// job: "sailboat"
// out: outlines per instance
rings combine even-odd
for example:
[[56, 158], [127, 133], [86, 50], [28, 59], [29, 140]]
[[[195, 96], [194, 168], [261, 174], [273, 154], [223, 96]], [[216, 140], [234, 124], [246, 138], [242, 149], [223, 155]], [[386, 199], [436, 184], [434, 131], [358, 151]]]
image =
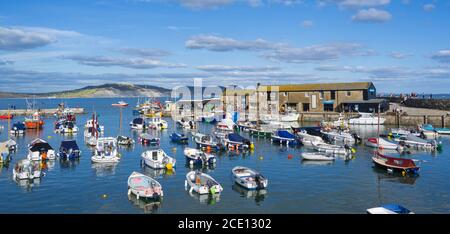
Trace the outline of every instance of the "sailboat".
[[123, 120], [122, 113], [122, 109], [124, 108], [120, 108], [120, 112], [119, 127], [119, 135], [117, 137], [117, 143], [118, 145], [129, 146], [134, 144], [136, 142], [130, 137], [122, 135], [122, 118]]

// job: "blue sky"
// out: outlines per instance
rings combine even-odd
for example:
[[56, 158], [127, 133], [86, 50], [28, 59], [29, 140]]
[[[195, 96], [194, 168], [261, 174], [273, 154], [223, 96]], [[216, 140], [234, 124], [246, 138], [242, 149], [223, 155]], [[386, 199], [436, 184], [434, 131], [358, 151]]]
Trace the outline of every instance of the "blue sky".
[[178, 85], [193, 85], [193, 78], [203, 78], [203, 85], [240, 85], [247, 87], [257, 83], [274, 84], [325, 82], [373, 81], [380, 92], [450, 93], [450, 0], [444, 0], [218, 0], [129, 0], [25, 1], [17, 0], [0, 2], [0, 91], [38, 92], [62, 90], [114, 82], [156, 85], [168, 88]]

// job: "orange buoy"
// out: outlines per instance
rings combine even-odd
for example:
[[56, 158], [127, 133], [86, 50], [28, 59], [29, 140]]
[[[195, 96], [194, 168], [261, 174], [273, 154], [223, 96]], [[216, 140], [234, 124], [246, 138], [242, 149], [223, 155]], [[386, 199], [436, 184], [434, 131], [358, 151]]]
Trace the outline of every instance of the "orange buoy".
[[293, 157], [290, 153], [288, 156], [288, 159], [292, 159]]

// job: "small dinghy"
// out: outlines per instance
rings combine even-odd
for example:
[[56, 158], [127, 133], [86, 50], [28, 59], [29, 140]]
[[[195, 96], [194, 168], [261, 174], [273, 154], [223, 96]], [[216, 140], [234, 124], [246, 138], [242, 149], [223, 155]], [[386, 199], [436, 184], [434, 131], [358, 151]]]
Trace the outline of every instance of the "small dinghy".
[[209, 175], [208, 174], [197, 171], [192, 171], [188, 173], [187, 172], [185, 183], [186, 190], [190, 186], [189, 192], [195, 191], [197, 193], [201, 195], [206, 194], [212, 194], [212, 195], [221, 193], [223, 191], [223, 187], [214, 179]]
[[155, 169], [162, 169], [166, 168], [166, 169], [170, 170], [174, 168], [176, 164], [176, 160], [173, 158], [169, 156], [161, 149], [156, 149], [158, 150], [153, 150], [145, 151], [141, 156], [143, 160], [145, 165]]
[[7, 140], [7, 141], [0, 143], [1, 146], [3, 144], [6, 148], [9, 153], [12, 153], [17, 152], [18, 148], [18, 146], [17, 142], [11, 139]]
[[398, 142], [399, 142], [399, 144], [404, 146], [416, 148], [418, 149], [435, 150], [442, 147], [441, 143], [440, 145], [436, 140], [426, 140], [422, 138], [418, 137], [413, 134], [409, 133], [411, 134], [401, 136], [397, 138], [393, 139]]
[[375, 164], [376, 165], [380, 167], [385, 168], [389, 171], [398, 171], [408, 173], [416, 174], [420, 171], [420, 167], [416, 165], [414, 160], [412, 159], [398, 158], [394, 157], [386, 156], [378, 152], [376, 152], [374, 156], [373, 155], [372, 160]]
[[225, 144], [228, 149], [252, 149], [254, 148], [254, 144], [249, 140], [236, 133], [230, 133], [226, 135], [224, 139], [223, 139]]
[[323, 143], [324, 141], [322, 137], [323, 134], [321, 132], [321, 127], [305, 127], [297, 128], [291, 127], [295, 135], [296, 135], [301, 138], [300, 139], [301, 143], [306, 146], [312, 146], [312, 142], [319, 143]]
[[[399, 150], [399, 151], [403, 150], [403, 147], [400, 145], [398, 143], [387, 140], [381, 137], [376, 138], [376, 137], [372, 138], [368, 138], [365, 143], [365, 145], [369, 147], [382, 149], [395, 150]], [[379, 140], [379, 145], [378, 143]]]
[[188, 143], [188, 138], [185, 134], [181, 133], [173, 132], [169, 137], [171, 140], [173, 142], [185, 144]]
[[75, 140], [67, 140], [61, 142], [61, 146], [60, 146], [58, 155], [60, 158], [61, 159], [70, 159], [68, 160], [79, 158], [81, 153], [81, 152]]
[[97, 140], [97, 144], [95, 149], [94, 154], [91, 158], [91, 161], [95, 163], [115, 163], [119, 162], [120, 158], [119, 157], [119, 153], [117, 150], [117, 142], [116, 138], [111, 137], [108, 137], [104, 138], [100, 138]]
[[26, 128], [25, 124], [21, 122], [17, 122], [16, 124], [15, 122], [11, 128], [10, 133], [13, 135], [23, 135], [25, 132]]
[[29, 160], [36, 161], [55, 160], [56, 156], [54, 149], [49, 145], [49, 143], [39, 138], [38, 138], [34, 140], [29, 144], [29, 152], [27, 157]]
[[135, 142], [131, 137], [123, 136], [118, 136], [117, 139], [117, 144], [119, 145], [126, 146], [130, 146], [134, 144]]
[[303, 152], [301, 155], [303, 159], [303, 160], [320, 161], [331, 161], [335, 160], [335, 156], [331, 155], [323, 154], [325, 153], [311, 152]]
[[140, 135], [138, 140], [139, 140], [140, 143], [144, 145], [159, 145], [160, 141], [160, 138], [156, 137], [153, 136], [147, 133], [144, 133]]
[[143, 174], [136, 172], [134, 172], [129, 176], [128, 181], [128, 195], [135, 194], [138, 200], [140, 198], [155, 199], [159, 199], [163, 196], [163, 192], [161, 184], [159, 182], [152, 178]]
[[312, 142], [312, 145], [315, 150], [329, 154], [349, 155], [353, 152], [352, 148], [346, 145], [342, 146], [338, 145], [333, 145], [325, 143], [316, 142]]
[[23, 160], [18, 161], [13, 170], [13, 178], [16, 180], [30, 180], [34, 179], [39, 178], [43, 175], [40, 168], [39, 163], [34, 163], [30, 160], [26, 159], [21, 159]]
[[299, 142], [295, 135], [286, 130], [278, 130], [274, 132], [271, 137], [271, 142], [284, 145], [298, 145]]
[[75, 134], [78, 132], [78, 128], [74, 122], [72, 121], [62, 120], [55, 123], [55, 133], [64, 134]]
[[406, 208], [400, 205], [396, 204], [388, 204], [380, 207], [376, 207], [372, 208], [366, 210], [368, 214], [414, 214], [413, 212]]
[[142, 130], [146, 128], [146, 124], [143, 118], [137, 118], [133, 119], [130, 123], [130, 125], [131, 129]]
[[194, 121], [190, 120], [180, 119], [182, 120], [178, 120], [176, 123], [177, 126], [182, 128], [184, 129], [188, 129], [193, 130], [191, 129], [196, 129], [197, 127], [196, 123]]
[[268, 180], [261, 174], [258, 172], [252, 169], [246, 167], [238, 166], [237, 166], [232, 169], [232, 175], [235, 182], [237, 184], [245, 188], [250, 190], [263, 189], [267, 188], [268, 184]]
[[430, 124], [425, 124], [421, 126], [421, 129], [428, 131], [433, 131], [443, 135], [449, 135], [450, 133], [450, 128], [436, 128], [434, 127]]
[[210, 165], [215, 164], [216, 160], [215, 156], [211, 154], [206, 153], [198, 149], [192, 148], [185, 148], [184, 153], [185, 157], [186, 155], [186, 160], [187, 164], [192, 166], [197, 165], [201, 166], [206, 165]]
[[361, 142], [361, 138], [355, 133], [351, 133], [347, 131], [337, 130], [333, 130], [329, 129], [331, 130], [322, 130], [321, 133], [331, 142], [342, 142], [346, 144], [354, 144], [360, 142]]
[[195, 133], [193, 136], [193, 138], [198, 147], [203, 148], [215, 149], [218, 150], [222, 148], [221, 144], [211, 135], [207, 135], [200, 133]]
[[148, 127], [151, 129], [167, 129], [168, 127], [168, 123], [160, 117], [152, 117], [148, 122]]

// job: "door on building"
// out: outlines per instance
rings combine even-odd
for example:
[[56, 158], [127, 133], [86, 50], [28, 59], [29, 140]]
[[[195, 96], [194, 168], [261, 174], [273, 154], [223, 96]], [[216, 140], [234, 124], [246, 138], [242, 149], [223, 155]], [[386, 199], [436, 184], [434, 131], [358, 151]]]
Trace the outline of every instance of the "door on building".
[[310, 109], [309, 103], [305, 103], [301, 104], [303, 105], [303, 112], [308, 112]]

